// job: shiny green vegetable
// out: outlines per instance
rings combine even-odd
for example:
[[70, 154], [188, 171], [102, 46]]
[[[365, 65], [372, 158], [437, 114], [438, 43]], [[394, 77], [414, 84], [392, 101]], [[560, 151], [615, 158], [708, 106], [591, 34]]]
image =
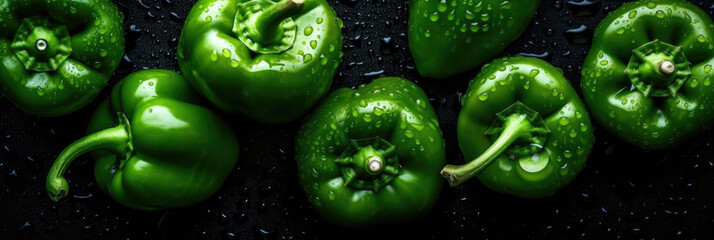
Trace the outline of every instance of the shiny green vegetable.
[[593, 116], [604, 128], [627, 142], [648, 149], [659, 149], [670, 148], [712, 124], [714, 117], [712, 110], [714, 106], [714, 93], [712, 65], [714, 65], [714, 24], [709, 16], [702, 10], [688, 2], [680, 0], [646, 0], [626, 4], [609, 14], [596, 29], [593, 44], [583, 67], [581, 84], [585, 100]]
[[446, 161], [444, 143], [438, 121], [426, 95], [417, 85], [405, 79], [389, 77], [378, 79], [356, 90], [340, 89], [331, 94], [305, 121], [296, 138], [296, 156], [300, 182], [314, 208], [323, 216], [334, 223], [350, 227], [362, 227], [410, 219], [423, 214], [433, 206], [437, 199], [443, 183], [438, 171]]
[[80, 155], [90, 152], [96, 160], [95, 177], [100, 189], [121, 204], [131, 208], [143, 210], [157, 210], [187, 206], [202, 201], [216, 192], [236, 164], [239, 152], [238, 142], [230, 127], [211, 111], [196, 104], [200, 100], [178, 73], [162, 70], [145, 70], [130, 75], [115, 86], [110, 99], [102, 103], [90, 120], [89, 135], [71, 144], [58, 157], [47, 175], [47, 190], [51, 198], [56, 201], [68, 195], [68, 184], [63, 176], [70, 163]]
[[186, 78], [196, 90], [222, 110], [230, 112], [240, 112], [249, 117], [263, 122], [278, 123], [293, 121], [301, 117], [321, 98], [327, 93], [342, 56], [342, 37], [341, 32], [342, 22], [325, 0], [284, 0], [277, 2], [266, 0], [199, 0], [189, 13], [179, 41], [178, 54], [179, 65]]
[[550, 196], [573, 180], [584, 166], [594, 142], [593, 130], [587, 110], [572, 87], [559, 70], [546, 62], [533, 58], [518, 57], [498, 59], [484, 67], [481, 73], [473, 80], [462, 100], [463, 106], [458, 118], [457, 129], [459, 144], [465, 158], [474, 159], [462, 166], [447, 165], [441, 173], [453, 187], [475, 176], [486, 186], [496, 191], [526, 198], [536, 198]]
[[518, 1], [508, 0], [411, 0], [408, 33], [410, 49], [418, 70], [422, 77], [445, 78], [478, 67], [494, 58], [525, 31], [539, 5], [540, 0], [522, 0]]
[[28, 113], [40, 116], [59, 116], [71, 113], [85, 106], [97, 96], [107, 83], [109, 78], [118, 66], [124, 53], [123, 16], [112, 2], [108, 0], [83, 1], [77, 0], [0, 0], [0, 92], [21, 109]]

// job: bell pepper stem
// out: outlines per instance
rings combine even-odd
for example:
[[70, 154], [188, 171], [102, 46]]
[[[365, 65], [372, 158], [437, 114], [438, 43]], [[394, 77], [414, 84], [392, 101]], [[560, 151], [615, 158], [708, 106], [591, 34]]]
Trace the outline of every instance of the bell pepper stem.
[[373, 173], [377, 173], [381, 171], [382, 170], [383, 162], [382, 158], [381, 158], [378, 156], [372, 156], [368, 161], [368, 169]]
[[658, 69], [659, 73], [665, 76], [670, 76], [675, 73], [676, 69], [676, 67], [673, 62], [666, 60], [665, 60], [658, 63]]
[[525, 115], [519, 114], [513, 114], [508, 117], [503, 126], [503, 131], [501, 134], [491, 146], [477, 158], [463, 165], [446, 165], [441, 171], [441, 175], [448, 180], [449, 184], [453, 187], [457, 186], [476, 175], [491, 164], [496, 159], [514, 142], [519, 138], [530, 133], [532, 126], [530, 122]]
[[36, 49], [41, 52], [45, 51], [46, 50], [48, 46], [48, 42], [44, 39], [38, 39], [35, 44]]
[[[275, 40], [278, 30], [280, 29], [278, 25], [284, 20], [302, 11], [304, 4], [304, 0], [283, 0], [274, 4], [261, 12], [251, 16], [248, 25], [248, 34], [252, 40], [264, 44], [268, 44]], [[277, 38], [281, 38], [283, 36], [277, 36]]]
[[61, 152], [52, 166], [48, 174], [46, 181], [46, 187], [51, 199], [57, 201], [67, 196], [69, 187], [64, 175], [69, 165], [78, 157], [83, 154], [96, 150], [106, 150], [118, 154], [124, 154], [131, 150], [130, 141], [130, 135], [126, 126], [122, 124], [117, 126], [85, 136], [71, 144]]

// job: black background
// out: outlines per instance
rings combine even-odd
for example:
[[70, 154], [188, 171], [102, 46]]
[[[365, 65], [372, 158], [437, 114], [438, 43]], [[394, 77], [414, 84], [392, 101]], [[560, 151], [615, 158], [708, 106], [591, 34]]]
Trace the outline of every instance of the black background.
[[[186, 208], [157, 212], [142, 212], [122, 207], [100, 192], [93, 178], [93, 162], [88, 155], [81, 157], [69, 168], [70, 196], [55, 204], [45, 192], [45, 177], [55, 157], [65, 146], [84, 135], [90, 114], [101, 100], [106, 98], [112, 85], [130, 73], [141, 69], [160, 68], [178, 71], [175, 52], [181, 27], [194, 1], [173, 0], [114, 1], [125, 14], [126, 54], [120, 67], [98, 100], [82, 110], [61, 118], [39, 118], [25, 114], [4, 98], [0, 96], [0, 238], [105, 238], [114, 239], [157, 238], [316, 239], [356, 238], [515, 239], [531, 238], [544, 239], [711, 239], [714, 234], [714, 167], [712, 130], [708, 130], [668, 151], [646, 152], [616, 139], [597, 126], [596, 133], [597, 140], [587, 166], [573, 182], [552, 197], [535, 200], [525, 200], [492, 192], [474, 180], [455, 188], [445, 187], [437, 204], [427, 216], [403, 224], [359, 230], [343, 229], [326, 222], [312, 209], [298, 183], [294, 158], [294, 136], [299, 123], [272, 125], [255, 122], [236, 114], [223, 114], [240, 138], [241, 156], [236, 168], [216, 194], [202, 203]], [[355, 87], [382, 75], [405, 77], [418, 83], [427, 93], [439, 116], [447, 147], [447, 163], [460, 163], [464, 161], [458, 148], [455, 123], [460, 108], [459, 99], [476, 70], [445, 80], [422, 79], [417, 74], [407, 46], [408, 0], [328, 0], [344, 23], [344, 58], [332, 88]], [[535, 18], [521, 38], [512, 44], [502, 55], [534, 54], [561, 68], [578, 91], [581, 67], [588, 50], [593, 28], [611, 11], [621, 5], [623, 1], [605, 1], [582, 7], [563, 1], [543, 0]], [[714, 4], [706, 0], [691, 0], [712, 15]], [[579, 33], [571, 33], [582, 26], [588, 27]]]

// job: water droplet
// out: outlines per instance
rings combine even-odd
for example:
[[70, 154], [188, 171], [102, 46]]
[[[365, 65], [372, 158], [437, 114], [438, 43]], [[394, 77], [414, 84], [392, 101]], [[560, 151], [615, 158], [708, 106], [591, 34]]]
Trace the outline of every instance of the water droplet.
[[563, 156], [566, 158], [571, 158], [573, 155], [571, 151], [570, 150], [566, 150], [563, 152]]
[[430, 15], [429, 19], [433, 22], [435, 22], [439, 20], [439, 16], [437, 12], [435, 12], [431, 15]]
[[310, 36], [313, 32], [313, 28], [311, 26], [307, 26], [304, 30], [304, 35], [306, 36]]
[[690, 83], [690, 87], [694, 88], [698, 86], [699, 82], [697, 79], [692, 79]]
[[658, 18], [663, 18], [665, 17], [665, 13], [661, 10], [657, 10], [656, 14], [654, 15]]
[[527, 172], [534, 173], [541, 171], [547, 167], [549, 161], [548, 160], [548, 155], [535, 154], [530, 157], [525, 157], [519, 158], [519, 162], [518, 162], [520, 167]]
[[564, 35], [565, 35], [568, 40], [572, 43], [577, 45], [584, 44], [588, 44], [592, 40], [594, 32], [593, 30], [585, 25], [581, 25], [580, 27], [574, 29], [570, 29], [566, 31]]
[[568, 165], [566, 162], [559, 170], [560, 175], [565, 176], [570, 172], [569, 169]]
[[482, 13], [480, 19], [485, 22], [489, 20], [490, 18], [489, 14], [485, 13], [483, 15]]
[[565, 117], [561, 117], [559, 121], [559, 123], [561, 126], [565, 126], [569, 124], [569, 120]]
[[378, 116], [382, 116], [380, 115], [384, 114], [384, 110], [383, 109], [379, 107], [375, 107], [374, 110], [374, 114]]
[[484, 101], [486, 101], [488, 98], [488, 92], [485, 92], [479, 95], [479, 100]]
[[471, 11], [467, 10], [466, 11], [466, 16], [465, 14], [466, 19], [471, 20], [473, 20], [475, 17], [475, 13], [474, 15]]
[[331, 201], [335, 200], [335, 196], [336, 197], [334, 192], [331, 190], [328, 192], [328, 199]]
[[210, 59], [215, 62], [216, 61], [218, 60], [218, 54], [216, 50], [215, 49], [213, 50], [212, 51], [210, 55]]
[[637, 12], [638, 11], [634, 10], [632, 11], [628, 14], [628, 16], [631, 20], [632, 19], [636, 17], [637, 16]]
[[447, 9], [447, 5], [445, 1], [446, 0], [442, 0], [438, 5], [437, 8], [439, 12], [445, 12]]
[[530, 71], [529, 77], [531, 77], [532, 78], [537, 76], [540, 72], [538, 69], [534, 69]]
[[321, 54], [320, 57], [320, 63], [323, 67], [324, 66], [328, 63], [328, 61], [327, 57], [323, 54]]
[[575, 16], [581, 17], [586, 16], [591, 16], [597, 14], [597, 13], [602, 7], [602, 2], [598, 0], [582, 1], [584, 0], [576, 1], [572, 1], [572, 0], [566, 2], [567, 6], [571, 9]]

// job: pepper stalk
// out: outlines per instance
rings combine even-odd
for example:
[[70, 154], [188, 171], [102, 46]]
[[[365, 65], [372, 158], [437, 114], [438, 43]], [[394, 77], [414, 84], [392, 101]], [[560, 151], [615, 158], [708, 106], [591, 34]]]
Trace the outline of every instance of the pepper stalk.
[[292, 17], [302, 12], [305, 4], [303, 0], [283, 0], [276, 3], [266, 0], [260, 1], [252, 1], [239, 5], [234, 24], [233, 31], [240, 40], [253, 52], [265, 54], [282, 52], [292, 47], [296, 38], [297, 32], [297, 27]]
[[[475, 176], [492, 163], [500, 156], [508, 151], [509, 154], [519, 156], [533, 154], [540, 151], [550, 131], [545, 124], [539, 113], [529, 108], [521, 102], [516, 102], [500, 113], [496, 115], [496, 120], [491, 127], [485, 134], [497, 136], [492, 145], [478, 157], [463, 165], [447, 165], [441, 170], [441, 175], [446, 178], [451, 186], [457, 186], [469, 179]], [[522, 146], [514, 143], [519, 140], [524, 140], [529, 143]]]
[[[69, 187], [67, 181], [64, 177], [65, 172], [71, 163], [78, 157], [86, 153], [97, 150], [102, 150], [109, 151], [118, 155], [126, 155], [127, 160], [133, 150], [131, 140], [130, 125], [125, 116], [121, 115], [121, 122], [118, 126], [90, 134], [76, 141], [71, 144], [61, 152], [52, 166], [48, 174], [46, 181], [46, 188], [51, 199], [57, 202], [68, 195]], [[122, 166], [126, 161], [126, 158], [121, 163]]]
[[273, 5], [259, 13], [251, 16], [246, 23], [247, 25], [248, 36], [254, 41], [261, 43], [265, 45], [269, 44], [273, 44], [277, 42], [283, 37], [278, 31], [280, 29], [279, 24], [284, 20], [302, 11], [304, 4], [304, 0], [284, 0]]

